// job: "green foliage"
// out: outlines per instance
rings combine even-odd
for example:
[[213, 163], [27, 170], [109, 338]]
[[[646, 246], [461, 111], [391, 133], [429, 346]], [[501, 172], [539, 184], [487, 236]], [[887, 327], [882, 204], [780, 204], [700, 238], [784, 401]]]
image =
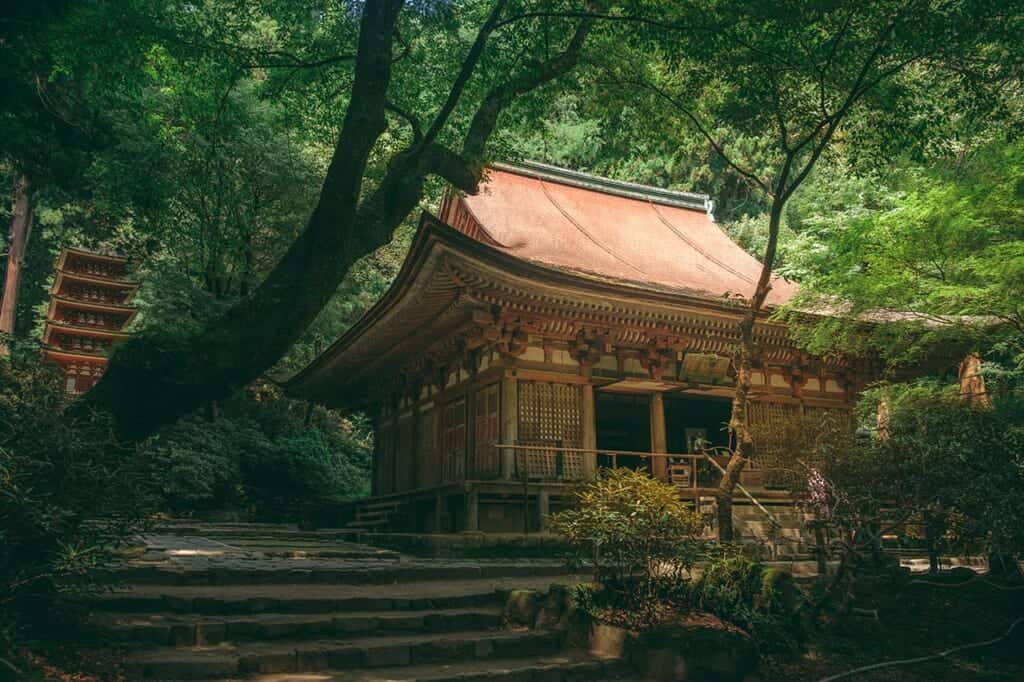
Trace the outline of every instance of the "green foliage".
[[1024, 190], [1024, 144], [1009, 144], [992, 144], [963, 159], [934, 166], [931, 170], [907, 169], [893, 178], [898, 191], [871, 211], [851, 215], [822, 236], [819, 254], [803, 259], [804, 295], [796, 307], [838, 309], [845, 314], [842, 318], [810, 319], [794, 316], [799, 340], [817, 354], [844, 346], [873, 351], [897, 365], [925, 361], [937, 351], [980, 350], [999, 370], [1019, 373], [1024, 363], [1024, 322], [1019, 304], [1024, 285], [1024, 216], [1021, 209]]
[[790, 573], [765, 566], [737, 553], [713, 561], [704, 567], [701, 577], [693, 587], [693, 597], [695, 605], [745, 629], [753, 636], [763, 650], [791, 653], [797, 649], [803, 636], [798, 610], [802, 596]]
[[153, 461], [143, 453], [119, 444], [111, 435], [109, 424], [100, 418], [86, 419], [73, 426], [64, 415], [68, 405], [61, 375], [50, 368], [40, 366], [34, 356], [15, 365], [0, 361], [0, 652], [22, 636], [52, 633], [62, 625], [59, 597], [65, 593], [93, 589], [94, 569], [108, 565], [118, 547], [143, 526], [142, 521], [155, 504]]
[[605, 471], [597, 481], [588, 484], [577, 493], [576, 508], [553, 515], [550, 524], [552, 530], [563, 535], [584, 556], [594, 560], [597, 579], [609, 589], [620, 592], [622, 603], [642, 607], [651, 607], [661, 581], [679, 581], [696, 559], [696, 540], [704, 527], [701, 518], [682, 502], [674, 488], [648, 476], [645, 472], [620, 468]]
[[957, 387], [926, 380], [901, 386], [891, 386], [868, 393], [860, 409], [869, 413], [883, 396], [889, 405], [885, 436], [854, 450], [838, 454], [830, 468], [831, 477], [852, 506], [859, 503], [864, 511], [885, 501], [887, 507], [895, 503], [896, 514], [922, 524], [920, 533], [940, 551], [1012, 553], [1024, 545], [1024, 503], [1015, 492], [1024, 488], [1024, 401], [1016, 391], [996, 400], [992, 408], [973, 406], [959, 397]]
[[314, 411], [306, 424], [306, 406], [283, 398], [274, 389], [239, 395], [215, 408], [215, 416], [193, 414], [151, 439], [147, 447], [163, 471], [160, 481], [166, 506], [178, 514], [203, 513], [252, 505], [260, 516], [291, 512], [278, 506], [289, 501], [309, 503], [368, 495], [371, 449], [365, 426], [337, 416], [321, 408]]

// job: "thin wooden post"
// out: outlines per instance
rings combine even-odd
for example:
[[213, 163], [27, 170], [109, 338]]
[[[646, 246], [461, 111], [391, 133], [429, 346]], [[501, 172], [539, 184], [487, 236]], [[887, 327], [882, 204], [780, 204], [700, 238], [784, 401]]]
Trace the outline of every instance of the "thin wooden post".
[[436, 491], [435, 494], [434, 521], [434, 530], [437, 534], [443, 532], [443, 517], [445, 498], [440, 491]]
[[[502, 442], [506, 444], [515, 444], [518, 439], [518, 393], [517, 378], [509, 376], [502, 378], [501, 387], [501, 434]], [[505, 449], [501, 454], [501, 477], [506, 480], [514, 478], [516, 453], [513, 449]]]
[[538, 492], [539, 529], [542, 533], [546, 529], [547, 523], [547, 518], [550, 513], [550, 492], [542, 486]]
[[[663, 393], [657, 392], [650, 395], [650, 419], [651, 449], [653, 453], [667, 453], [667, 444]], [[665, 457], [651, 457], [651, 473], [654, 478], [663, 481], [667, 480], [667, 462]]]
[[471, 488], [466, 492], [464, 504], [464, 512], [465, 516], [464, 523], [464, 531], [479, 531], [479, 493], [475, 488]]
[[597, 472], [597, 458], [596, 415], [594, 389], [593, 384], [583, 384], [582, 391], [581, 415], [583, 431], [582, 446], [584, 450], [592, 451], [583, 454], [583, 476], [585, 480], [595, 480]]

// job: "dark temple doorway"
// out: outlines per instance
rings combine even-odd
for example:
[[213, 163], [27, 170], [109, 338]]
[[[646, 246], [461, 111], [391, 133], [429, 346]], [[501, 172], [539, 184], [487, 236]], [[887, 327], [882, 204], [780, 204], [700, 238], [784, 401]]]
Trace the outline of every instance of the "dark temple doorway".
[[[650, 452], [651, 448], [650, 417], [649, 396], [637, 394], [609, 393], [598, 391], [596, 395], [595, 406], [597, 449], [604, 450]], [[614, 464], [619, 467], [638, 468], [650, 468], [642, 457], [623, 455], [617, 455], [614, 459]], [[598, 467], [609, 467], [613, 466], [613, 458], [608, 455], [598, 454]]]
[[[665, 395], [666, 442], [668, 453], [700, 453], [699, 441], [704, 441], [711, 447], [726, 447], [730, 444], [727, 427], [731, 414], [732, 401], [728, 398], [707, 396]], [[697, 484], [702, 487], [710, 487], [716, 485], [720, 477], [716, 469], [708, 461], [697, 461], [696, 466]]]

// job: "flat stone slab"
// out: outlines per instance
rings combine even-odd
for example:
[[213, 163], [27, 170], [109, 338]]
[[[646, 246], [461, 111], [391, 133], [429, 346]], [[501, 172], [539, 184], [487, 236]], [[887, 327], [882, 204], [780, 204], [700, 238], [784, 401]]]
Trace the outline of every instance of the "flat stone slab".
[[358, 611], [427, 608], [455, 608], [485, 604], [513, 589], [547, 590], [552, 584], [573, 584], [589, 581], [592, 577], [583, 575], [568, 575], [559, 577], [491, 578], [382, 585], [268, 584], [263, 585], [187, 586], [135, 585], [96, 596], [89, 601], [92, 609], [125, 612], [170, 611], [220, 614], [237, 613], [319, 613], [337, 611]]
[[553, 655], [562, 647], [562, 634], [554, 632], [504, 630], [500, 631], [341, 639], [322, 639], [265, 643], [254, 645], [223, 644], [207, 647], [162, 648], [130, 654], [126, 659], [127, 669], [140, 676], [158, 679], [199, 679], [240, 674], [314, 672], [322, 670], [369, 669], [524, 656]]
[[488, 607], [418, 610], [363, 611], [287, 614], [268, 613], [240, 614], [219, 617], [205, 614], [147, 613], [96, 613], [89, 619], [91, 624], [107, 637], [137, 644], [192, 646], [214, 645], [226, 642], [262, 641], [300, 637], [331, 637], [354, 634], [367, 635], [375, 634], [432, 633], [495, 629], [503, 625], [504, 615], [499, 599], [495, 596], [494, 605]]
[[369, 671], [328, 671], [311, 674], [270, 674], [245, 677], [245, 681], [264, 682], [438, 682], [480, 680], [511, 680], [525, 682], [532, 680], [556, 680], [596, 682], [600, 680], [622, 679], [628, 668], [618, 660], [601, 658], [584, 653], [571, 653], [561, 655], [480, 661], [380, 669]]

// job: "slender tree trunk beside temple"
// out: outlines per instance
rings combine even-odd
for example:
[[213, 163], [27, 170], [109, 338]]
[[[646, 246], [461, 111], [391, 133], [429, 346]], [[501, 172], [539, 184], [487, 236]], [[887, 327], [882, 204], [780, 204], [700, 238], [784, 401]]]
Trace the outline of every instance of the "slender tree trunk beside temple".
[[[748, 461], [754, 456], [755, 446], [750, 431], [748, 409], [752, 369], [758, 361], [754, 330], [758, 315], [763, 307], [771, 288], [771, 275], [775, 258], [783, 208], [787, 196], [773, 198], [770, 214], [768, 239], [760, 275], [747, 311], [739, 325], [740, 344], [735, 357], [735, 389], [729, 426], [734, 442], [730, 458], [716, 494], [719, 537], [720, 541], [733, 541], [732, 499], [741, 474]], [[789, 163], [783, 168], [781, 188], [788, 179]]]
[[[22, 267], [31, 231], [33, 216], [33, 209], [29, 192], [29, 181], [25, 175], [20, 175], [14, 186], [14, 213], [11, 221], [9, 246], [2, 299], [0, 299], [0, 335], [14, 336], [18, 294]], [[7, 345], [0, 340], [0, 357], [7, 357], [11, 353]]]

